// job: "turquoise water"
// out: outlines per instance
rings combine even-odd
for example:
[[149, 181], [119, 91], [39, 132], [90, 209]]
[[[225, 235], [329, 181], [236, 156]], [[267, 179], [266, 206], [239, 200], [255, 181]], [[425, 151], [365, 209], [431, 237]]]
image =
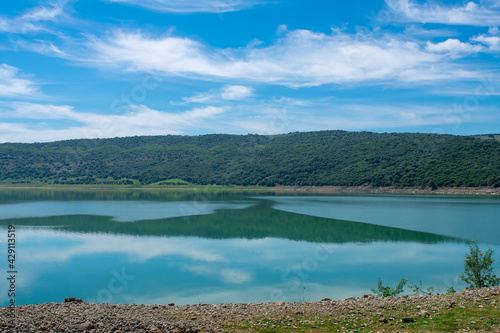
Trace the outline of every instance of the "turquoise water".
[[[332, 196], [283, 196], [255, 194], [174, 193], [129, 191], [109, 192], [31, 191], [0, 191], [0, 235], [0, 247], [4, 249], [2, 271], [7, 275], [7, 225], [16, 225], [16, 304], [28, 304], [63, 301], [65, 297], [76, 297], [95, 302], [160, 304], [290, 301], [312, 301], [327, 297], [334, 299], [363, 295], [375, 287], [380, 276], [385, 284], [394, 285], [403, 277], [444, 291], [453, 285], [457, 290], [466, 287], [457, 277], [463, 269], [464, 254], [468, 251], [467, 240], [476, 239], [482, 248], [499, 245], [500, 236], [500, 199], [483, 197], [374, 195]], [[6, 278], [0, 281], [0, 305], [5, 306], [8, 302]]]

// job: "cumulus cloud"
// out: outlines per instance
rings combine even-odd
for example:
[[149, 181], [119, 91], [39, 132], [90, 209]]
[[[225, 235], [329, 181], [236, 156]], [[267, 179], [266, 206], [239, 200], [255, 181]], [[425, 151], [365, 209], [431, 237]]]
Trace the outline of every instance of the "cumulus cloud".
[[490, 1], [482, 1], [478, 3], [471, 1], [467, 2], [462, 5], [451, 6], [447, 6], [431, 3], [418, 4], [409, 0], [385, 0], [388, 7], [402, 19], [406, 21], [425, 23], [437, 23], [455, 25], [488, 26], [500, 25], [500, 1], [496, 0]]
[[15, 67], [5, 64], [0, 64], [0, 97], [16, 97], [20, 96], [27, 97], [34, 96], [40, 93], [35, 85], [35, 83], [27, 79], [19, 77], [19, 69]]
[[24, 14], [13, 18], [4, 17], [0, 17], [0, 31], [14, 33], [23, 33], [46, 30], [44, 23], [54, 21], [64, 14], [64, 10], [65, 1], [61, 1], [57, 2], [54, 2], [47, 5], [38, 6], [29, 10]]
[[183, 98], [186, 103], [209, 103], [232, 100], [233, 101], [239, 101], [251, 96], [253, 92], [253, 88], [251, 86], [237, 85], [226, 85], [219, 89], [213, 89], [208, 92], [195, 94], [194, 96]]
[[93, 53], [83, 60], [92, 65], [134, 72], [157, 72], [170, 75], [209, 80], [226, 80], [231, 79], [282, 85], [294, 87], [315, 86], [332, 83], [337, 84], [384, 81], [413, 82], [444, 78], [454, 79], [462, 75], [473, 76], [469, 73], [456, 71], [443, 61], [443, 56], [427, 50], [416, 43], [407, 41], [390, 36], [381, 39], [335, 32], [331, 34], [317, 33], [307, 30], [294, 30], [287, 33], [269, 46], [250, 46], [240, 49], [217, 49], [191, 39], [172, 36], [164, 36], [156, 37], [138, 32], [117, 31], [106, 39], [92, 38], [88, 44]]
[[224, 87], [223, 87], [221, 92], [221, 96], [223, 99], [230, 100], [240, 100], [245, 98], [251, 95], [253, 90], [252, 88], [248, 86], [238, 85], [228, 85]]
[[468, 43], [464, 43], [457, 39], [452, 39], [450, 38], [443, 42], [435, 44], [431, 42], [427, 42], [426, 49], [432, 52], [444, 52], [457, 55], [461, 53], [476, 53], [482, 51], [483, 47], [479, 45], [475, 45]]
[[110, 2], [120, 3], [142, 7], [152, 10], [162, 12], [187, 13], [203, 12], [208, 13], [220, 13], [236, 11], [250, 8], [257, 5], [268, 3], [270, 1], [258, 0], [247, 0], [243, 1], [239, 0], [106, 0]]
[[479, 42], [487, 46], [489, 51], [500, 51], [500, 37], [496, 36], [492, 36], [480, 35], [478, 36], [473, 38], [474, 41]]
[[[225, 108], [211, 106], [193, 109], [176, 113], [154, 110], [142, 105], [132, 105], [127, 113], [120, 115], [108, 115], [80, 112], [75, 111], [73, 107], [65, 105], [49, 105], [21, 102], [0, 104], [0, 118], [4, 118], [4, 122], [0, 122], [0, 142], [21, 142], [50, 141], [77, 138], [102, 138], [119, 136], [181, 134], [188, 128], [203, 127], [203, 122], [213, 118], [225, 112]], [[59, 121], [74, 122], [73, 126], [62, 129], [53, 128], [52, 124], [55, 120]], [[11, 119], [20, 119], [31, 120], [20, 123], [7, 121]]]

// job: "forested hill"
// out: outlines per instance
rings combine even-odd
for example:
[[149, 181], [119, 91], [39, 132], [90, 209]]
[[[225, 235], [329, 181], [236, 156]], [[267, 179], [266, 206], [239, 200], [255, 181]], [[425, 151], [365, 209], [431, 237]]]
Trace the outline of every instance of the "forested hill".
[[327, 185], [356, 186], [361, 185], [415, 187], [434, 185], [439, 186], [500, 186], [500, 142], [470, 137], [429, 134], [351, 132], [339, 131], [323, 131], [319, 132], [293, 133], [273, 136], [249, 135], [155, 136], [104, 139], [72, 140], [48, 143], [20, 144], [8, 143], [0, 145], [0, 182], [5, 183], [41, 182], [52, 184], [127, 184], [176, 183], [254, 185]]

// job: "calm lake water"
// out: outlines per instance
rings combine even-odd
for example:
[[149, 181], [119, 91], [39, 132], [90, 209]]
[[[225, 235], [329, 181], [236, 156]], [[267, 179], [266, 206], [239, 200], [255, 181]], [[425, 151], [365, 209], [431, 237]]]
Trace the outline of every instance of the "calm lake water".
[[[416, 283], [422, 280], [424, 286], [433, 286], [444, 292], [453, 285], [457, 291], [466, 287], [458, 277], [463, 268], [463, 258], [468, 249], [467, 240], [476, 239], [482, 249], [500, 245], [500, 198], [493, 197], [372, 195], [288, 196], [256, 194], [131, 191], [102, 192], [40, 191], [0, 191], [0, 239], [2, 270], [7, 275], [7, 225], [16, 225], [16, 303], [27, 304], [63, 301], [65, 297], [77, 297], [87, 301], [113, 303], [176, 304], [199, 303], [291, 301], [314, 301], [326, 297], [337, 299], [363, 295], [375, 287], [380, 276], [386, 285], [394, 286], [403, 276]], [[0, 306], [8, 305], [8, 282], [4, 277], [0, 282]], [[495, 269], [498, 275], [500, 266], [496, 264]]]

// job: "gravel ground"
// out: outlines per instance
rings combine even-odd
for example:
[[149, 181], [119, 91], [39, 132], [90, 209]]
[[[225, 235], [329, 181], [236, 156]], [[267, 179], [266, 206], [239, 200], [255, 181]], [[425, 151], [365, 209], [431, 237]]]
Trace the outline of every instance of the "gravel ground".
[[195, 332], [278, 331], [292, 332], [313, 331], [349, 331], [346, 327], [325, 329], [325, 321], [332, 325], [353, 322], [359, 323], [359, 332], [364, 328], [374, 330], [375, 326], [385, 327], [382, 332], [405, 331], [404, 322], [423, 317], [430, 319], [453, 308], [485, 307], [493, 311], [496, 322], [488, 331], [500, 332], [500, 310], [496, 312], [499, 303], [500, 287], [495, 287], [476, 290], [466, 290], [453, 295], [407, 296], [380, 298], [368, 294], [361, 297], [335, 301], [327, 299], [318, 302], [284, 303], [218, 304], [214, 305], [204, 304], [178, 306], [174, 305], [98, 304], [82, 302], [74, 299], [68, 302], [18, 306], [14, 325], [10, 320], [8, 307], [0, 308], [0, 332], [87, 332], [91, 333], [104, 332]]
[[430, 188], [405, 188], [383, 187], [359, 186], [277, 186], [272, 188], [275, 191], [285, 193], [313, 193], [330, 194], [422, 194], [426, 195], [431, 194], [456, 195], [500, 195], [500, 187], [461, 187], [455, 188], [446, 187], [433, 190]]

